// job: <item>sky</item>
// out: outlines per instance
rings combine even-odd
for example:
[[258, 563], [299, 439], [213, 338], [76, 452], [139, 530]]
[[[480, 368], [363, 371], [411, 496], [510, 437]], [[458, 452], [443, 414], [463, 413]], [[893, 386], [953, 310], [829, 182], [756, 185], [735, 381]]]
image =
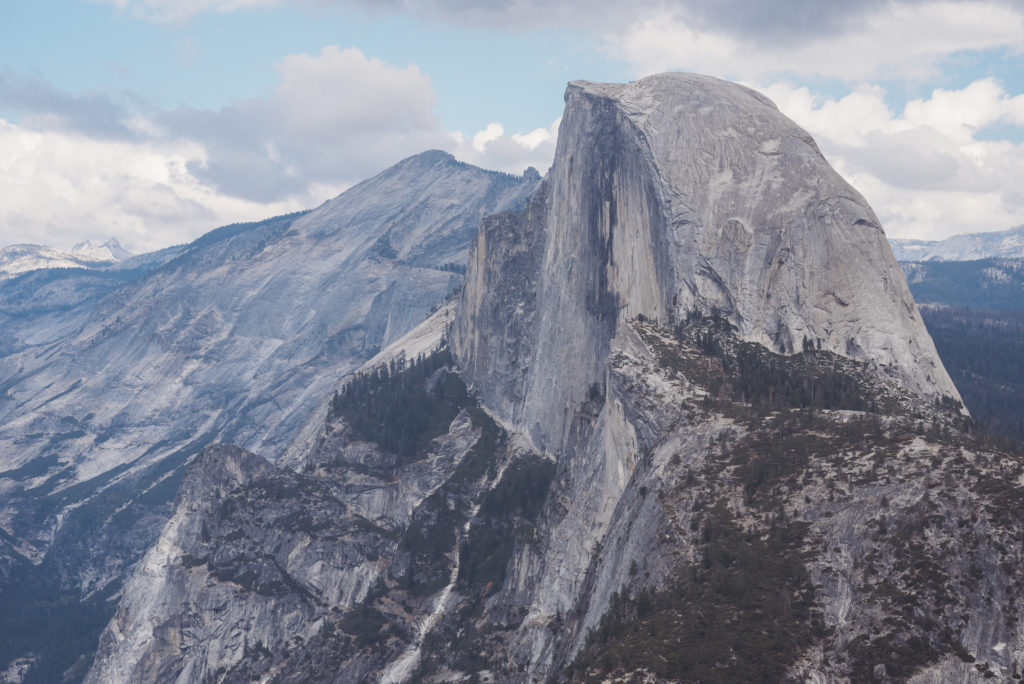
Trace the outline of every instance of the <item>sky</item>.
[[827, 159], [868, 199], [891, 237], [939, 239], [958, 233], [1002, 230], [1024, 224], [1024, 0], [847, 0], [841, 3], [816, 0], [632, 0], [491, 0], [4, 0], [0, 37], [0, 244], [33, 243], [69, 248], [80, 240], [116, 238], [128, 249], [141, 252], [188, 241], [218, 226], [313, 207], [406, 157], [428, 149], [442, 149], [471, 164], [518, 173], [533, 165], [543, 173], [551, 163], [567, 80], [624, 82], [667, 70], [694, 71], [741, 82], [762, 92], [814, 136]]

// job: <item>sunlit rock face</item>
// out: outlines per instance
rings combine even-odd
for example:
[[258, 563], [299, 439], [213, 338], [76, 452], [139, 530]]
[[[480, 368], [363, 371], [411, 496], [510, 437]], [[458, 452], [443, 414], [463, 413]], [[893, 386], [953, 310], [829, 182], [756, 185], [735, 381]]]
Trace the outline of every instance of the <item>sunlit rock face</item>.
[[817, 346], [886, 369], [915, 394], [959, 396], [936, 353], [875, 214], [860, 195], [832, 169], [810, 137], [760, 94], [738, 85], [694, 74], [661, 74], [629, 84], [569, 83], [555, 160], [542, 189], [524, 212], [489, 218], [476, 242], [454, 344], [471, 381], [497, 410], [532, 433], [538, 443], [554, 448], [565, 441], [571, 413], [592, 382], [601, 382], [610, 342], [620, 322], [641, 315], [667, 324], [681, 319], [690, 311], [719, 311], [738, 327], [741, 337], [787, 354], [801, 349], [805, 339]]

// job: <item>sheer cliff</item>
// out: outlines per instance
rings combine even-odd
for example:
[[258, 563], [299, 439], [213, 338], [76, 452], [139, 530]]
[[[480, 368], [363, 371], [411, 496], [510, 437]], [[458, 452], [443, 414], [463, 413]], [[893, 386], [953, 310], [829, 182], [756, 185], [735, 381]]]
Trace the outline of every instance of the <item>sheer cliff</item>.
[[468, 379], [501, 415], [530, 431], [539, 444], [557, 449], [566, 437], [571, 411], [593, 382], [601, 382], [610, 341], [620, 322], [640, 315], [672, 325], [691, 311], [720, 311], [737, 326], [742, 337], [783, 353], [799, 350], [805, 338], [827, 350], [889, 370], [915, 394], [958, 396], [939, 359], [876, 217], [863, 198], [828, 165], [809, 136], [755, 91], [716, 79], [689, 74], [663, 74], [625, 85], [576, 82], [569, 84], [555, 159], [543, 189], [524, 213], [487, 219], [471, 259], [473, 266], [453, 342]]

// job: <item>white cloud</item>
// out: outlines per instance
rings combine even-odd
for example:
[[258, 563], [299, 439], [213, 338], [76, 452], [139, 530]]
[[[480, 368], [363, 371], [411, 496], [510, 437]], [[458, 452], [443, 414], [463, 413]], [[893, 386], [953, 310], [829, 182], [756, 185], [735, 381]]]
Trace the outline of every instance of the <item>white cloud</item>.
[[974, 82], [962, 90], [935, 90], [928, 100], [914, 100], [908, 103], [904, 114], [908, 124], [927, 126], [961, 143], [970, 142], [977, 131], [987, 126], [1000, 121], [1024, 126], [1024, 95], [1010, 97], [999, 83], [990, 77]]
[[205, 155], [201, 147], [191, 142], [147, 143], [93, 139], [77, 133], [34, 131], [0, 119], [0, 179], [0, 244], [32, 242], [65, 247], [86, 238], [117, 236], [130, 249], [147, 250], [187, 241], [220, 224], [283, 213], [312, 204], [312, 198], [293, 198], [285, 202], [261, 204], [227, 197], [198, 182], [186, 169], [186, 164]]
[[363, 54], [359, 49], [328, 46], [316, 55], [291, 55], [279, 63], [280, 84], [270, 96], [239, 102], [216, 111], [184, 109], [158, 115], [157, 121], [168, 137], [195, 140], [203, 145], [208, 155], [202, 163], [194, 162], [188, 167], [196, 177], [230, 195], [254, 201], [279, 201], [303, 191], [313, 182], [348, 186], [411, 154], [449, 144], [449, 140], [434, 112], [436, 97], [429, 78], [414, 65], [398, 67]]
[[513, 134], [512, 139], [517, 143], [530, 150], [534, 150], [545, 143], [553, 143], [557, 135], [558, 121], [550, 129], [538, 128], [525, 134]]
[[804, 76], [824, 76], [852, 83], [882, 77], [920, 78], [935, 75], [938, 62], [956, 52], [1007, 47], [1017, 52], [1024, 51], [1024, 12], [1004, 2], [982, 1], [961, 2], [941, 1], [882, 3], [865, 10], [865, 14], [836, 33], [807, 31], [791, 40], [755, 40], [738, 31], [710, 27], [685, 8], [668, 8], [605, 34], [609, 53], [629, 63], [637, 75], [682, 69], [744, 79], [754, 79], [772, 74], [795, 73]]
[[472, 140], [472, 147], [478, 152], [483, 152], [488, 144], [504, 136], [504, 128], [500, 123], [492, 122], [487, 125], [484, 130], [477, 133]]
[[450, 150], [458, 159], [485, 168], [519, 174], [532, 165], [542, 174], [546, 173], [553, 159], [560, 118], [548, 128], [541, 128], [525, 133], [506, 134], [502, 125], [498, 123], [491, 123], [468, 140], [460, 131], [449, 134], [454, 145]]
[[313, 206], [405, 157], [433, 148], [445, 149], [463, 161], [518, 174], [532, 165], [545, 172], [553, 156], [557, 122], [551, 128], [510, 134], [496, 121], [470, 137], [446, 131], [434, 113], [436, 98], [429, 78], [415, 66], [397, 67], [354, 50], [329, 46], [316, 55], [290, 55], [279, 64], [280, 84], [270, 96], [236, 103], [219, 111], [187, 110], [147, 114], [131, 112], [101, 98], [84, 102], [39, 84], [8, 81], [8, 89], [34, 105], [33, 115], [16, 124], [0, 120], [0, 243], [33, 242], [65, 247], [84, 239], [115, 236], [131, 249], [146, 250], [187, 241], [214, 227], [236, 221], [257, 219]]
[[788, 115], [814, 135], [827, 158], [866, 197], [881, 218], [888, 233], [898, 237], [943, 238], [957, 233], [996, 230], [1024, 224], [1024, 188], [1018, 179], [1024, 178], [1024, 145], [1004, 140], [983, 140], [977, 134], [996, 123], [1020, 124], [1024, 96], [1011, 97], [994, 79], [980, 79], [959, 90], [936, 89], [929, 98], [910, 101], [899, 114], [885, 105], [885, 91], [877, 86], [859, 86], [843, 99], [816, 98], [807, 88], [778, 83], [761, 89]]

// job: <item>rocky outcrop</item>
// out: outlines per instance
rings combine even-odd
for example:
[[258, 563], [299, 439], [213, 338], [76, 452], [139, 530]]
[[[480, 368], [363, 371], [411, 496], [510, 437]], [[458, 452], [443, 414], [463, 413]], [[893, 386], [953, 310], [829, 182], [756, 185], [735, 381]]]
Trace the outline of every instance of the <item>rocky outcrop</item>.
[[276, 467], [261, 457], [229, 445], [209, 446], [190, 466], [178, 494], [175, 513], [126, 586], [118, 611], [105, 631], [88, 682], [184, 682], [216, 680], [240, 663], [297, 648], [318, 633], [325, 618], [362, 600], [379, 575], [394, 560], [400, 538], [417, 506], [443, 482], [477, 439], [471, 422], [462, 414], [420, 461], [395, 468], [393, 460], [371, 444], [355, 441], [342, 420], [334, 419], [311, 452], [302, 472]]
[[601, 383], [610, 343], [619, 322], [641, 315], [672, 325], [692, 311], [720, 311], [737, 326], [742, 337], [783, 353], [799, 350], [805, 340], [896, 374], [911, 392], [929, 396], [958, 396], [937, 355], [877, 219], [862, 197], [829, 166], [808, 134], [782, 115], [768, 99], [742, 86], [691, 74], [662, 74], [625, 85], [573, 82], [568, 88], [555, 159], [542, 190], [523, 213], [488, 220], [476, 242], [454, 343], [469, 380], [504, 417], [528, 430], [543, 448], [558, 449], [565, 441], [573, 412], [592, 383]]
[[[601, 681], [646, 676], [662, 681], [977, 681], [1012, 678], [1024, 657], [1024, 636], [1019, 627], [1020, 578], [1024, 456], [974, 434], [955, 406], [937, 407], [865, 363], [815, 349], [784, 356], [740, 338], [724, 319], [694, 318], [673, 331], [649, 322], [626, 323], [614, 340], [605, 387], [589, 396], [573, 419], [572, 439], [554, 463], [535, 454], [526, 436], [501, 429], [474, 406], [462, 412], [435, 444], [402, 467], [377, 444], [358, 440], [342, 419], [329, 423], [300, 474], [281, 472], [272, 476], [349, 504], [296, 542], [284, 515], [293, 496], [274, 495], [263, 474], [251, 482], [210, 475], [201, 458], [185, 482], [229, 483], [220, 497], [188, 485], [160, 544], [199, 552], [160, 557], [158, 576], [174, 576], [200, 565], [180, 586], [177, 602], [144, 600], [154, 580], [133, 582], [91, 676], [167, 681], [202, 671], [217, 681], [464, 681], [476, 677], [498, 681]], [[352, 556], [336, 545], [339, 526], [356, 511], [393, 536], [352, 528], [345, 543], [380, 554], [367, 592], [326, 594], [308, 613], [283, 611], [284, 604], [303, 603], [307, 585], [348, 586], [359, 573], [309, 563], [311, 553], [327, 550], [335, 561]], [[189, 524], [209, 526], [209, 539], [188, 545], [178, 531], [196, 508], [185, 501], [241, 502], [229, 528], [208, 511]], [[273, 583], [277, 566], [260, 557], [271, 552], [287, 557], [298, 584]], [[161, 624], [177, 624], [185, 615], [196, 630], [163, 648]], [[317, 519], [323, 505], [305, 494], [300, 507]], [[229, 601], [209, 601], [213, 589], [236, 591]], [[133, 626], [148, 639], [114, 641]], [[408, 426], [392, 415], [381, 434]], [[281, 594], [258, 589], [265, 575]]]

